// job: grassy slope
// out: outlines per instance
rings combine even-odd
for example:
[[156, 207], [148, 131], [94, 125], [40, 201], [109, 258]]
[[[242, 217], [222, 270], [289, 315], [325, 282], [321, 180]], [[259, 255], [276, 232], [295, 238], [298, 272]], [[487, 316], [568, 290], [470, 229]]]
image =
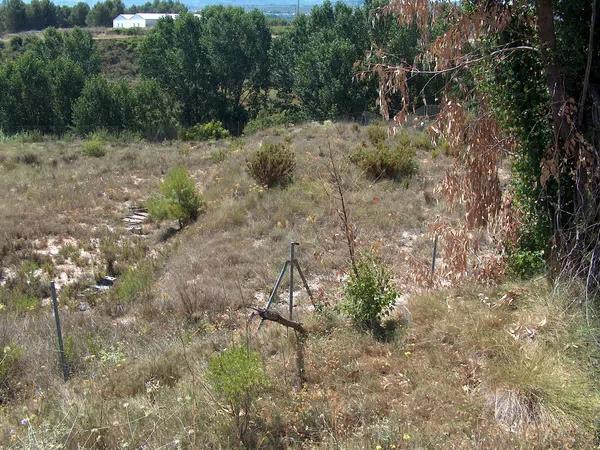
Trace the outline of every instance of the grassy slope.
[[[80, 281], [62, 290], [64, 330], [70, 341], [69, 356], [77, 372], [65, 386], [56, 367], [51, 319], [47, 305], [25, 312], [7, 308], [0, 312], [0, 343], [22, 346], [24, 353], [16, 399], [0, 408], [0, 441], [16, 447], [47, 448], [53, 443], [64, 443], [71, 448], [177, 445], [195, 448], [235, 447], [228, 419], [205, 386], [206, 357], [231, 343], [245, 341], [246, 305], [261, 305], [286, 255], [289, 239], [301, 240], [299, 258], [320, 301], [330, 306], [323, 315], [312, 313], [306, 297], [299, 292], [297, 314], [310, 328], [306, 359], [308, 384], [304, 391], [292, 392], [293, 339], [275, 325], [251, 336], [251, 345], [260, 350], [272, 383], [258, 402], [253, 425], [258, 445], [266, 447], [383, 448], [417, 447], [472, 448], [591, 447], [598, 400], [590, 375], [596, 352], [578, 306], [569, 303], [573, 292], [552, 292], [543, 280], [495, 287], [465, 286], [453, 290], [419, 293], [412, 284], [413, 257], [425, 267], [431, 250], [426, 221], [449, 212], [429, 195], [450, 161], [421, 150], [418, 154], [420, 173], [407, 183], [368, 181], [345, 157], [366, 139], [365, 128], [344, 124], [316, 125], [270, 130], [242, 139], [203, 144], [109, 143], [107, 156], [97, 159], [81, 156], [81, 142], [0, 143], [0, 230], [0, 265], [12, 273], [25, 261], [33, 261], [51, 276]], [[359, 247], [376, 249], [391, 266], [401, 290], [410, 294], [406, 308], [396, 313], [404, 324], [393, 341], [383, 343], [355, 330], [332, 308], [338, 301], [346, 255], [329, 180], [326, 155], [330, 144], [338, 157], [353, 221], [358, 225]], [[142, 202], [155, 190], [164, 171], [178, 163], [187, 166], [207, 200], [207, 210], [199, 222], [165, 241], [167, 226], [146, 225], [144, 238], [127, 234], [121, 221], [129, 204]], [[295, 149], [298, 160], [295, 182], [287, 188], [265, 191], [254, 184], [243, 169], [246, 158], [263, 140], [284, 141]], [[115, 253], [119, 271], [136, 264], [151, 264], [154, 282], [151, 289], [139, 290], [127, 304], [113, 293], [102, 297], [82, 293], [89, 277], [103, 272], [108, 252]], [[187, 325], [182, 291], [198, 303], [202, 315], [196, 325]], [[76, 307], [83, 299], [95, 306], [82, 313]], [[29, 425], [18, 425], [23, 418], [29, 418]], [[106, 242], [118, 243], [108, 251]]]

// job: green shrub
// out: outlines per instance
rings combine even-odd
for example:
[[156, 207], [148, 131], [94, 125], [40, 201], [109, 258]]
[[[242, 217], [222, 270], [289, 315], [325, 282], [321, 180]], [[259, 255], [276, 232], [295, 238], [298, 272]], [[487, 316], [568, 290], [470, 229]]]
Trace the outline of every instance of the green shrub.
[[546, 262], [544, 258], [544, 252], [542, 251], [518, 250], [510, 254], [508, 261], [509, 272], [514, 276], [523, 279], [527, 279], [540, 274], [543, 273], [546, 268]]
[[185, 141], [195, 141], [216, 140], [229, 137], [230, 135], [229, 131], [223, 127], [221, 122], [215, 120], [202, 124], [198, 124], [181, 131], [181, 139]]
[[369, 140], [373, 145], [377, 145], [382, 144], [387, 140], [388, 134], [387, 130], [383, 127], [378, 125], [371, 125], [367, 127], [367, 135]]
[[129, 304], [136, 300], [144, 300], [150, 298], [151, 294], [151, 289], [153, 281], [153, 273], [152, 268], [148, 265], [143, 265], [136, 268], [132, 268], [126, 271], [121, 278], [117, 281], [115, 291], [118, 300], [125, 304]]
[[294, 152], [283, 144], [265, 143], [251, 156], [247, 163], [247, 168], [249, 173], [256, 182], [262, 186], [271, 187], [278, 184], [283, 185], [291, 182], [296, 165]]
[[357, 326], [378, 332], [381, 328], [381, 322], [390, 312], [399, 293], [393, 285], [390, 272], [380, 260], [371, 254], [361, 255], [356, 264], [356, 272], [352, 269], [344, 286], [344, 300], [342, 304], [342, 309], [352, 320]]
[[92, 137], [92, 138], [83, 143], [82, 151], [84, 155], [97, 158], [105, 156], [106, 152], [104, 142], [96, 137]]
[[0, 405], [8, 401], [13, 398], [16, 392], [16, 383], [21, 374], [21, 365], [23, 352], [21, 348], [13, 344], [10, 341], [0, 342], [2, 345], [0, 348]]
[[400, 145], [393, 148], [381, 143], [373, 147], [359, 149], [351, 156], [351, 160], [359, 166], [365, 173], [369, 177], [375, 179], [386, 178], [398, 180], [413, 175], [417, 169], [415, 158], [415, 152], [411, 147]]
[[259, 354], [249, 350], [242, 346], [235, 346], [209, 359], [207, 378], [214, 391], [226, 402], [237, 430], [239, 440], [246, 443], [246, 434], [251, 417], [251, 410], [254, 402], [262, 389], [268, 385], [267, 378]]
[[184, 167], [175, 167], [169, 171], [165, 179], [159, 187], [160, 193], [151, 198], [147, 204], [150, 215], [156, 219], [174, 219], [178, 220], [180, 227], [191, 222], [196, 220], [204, 204], [201, 194], [197, 192], [195, 184], [193, 180]]
[[257, 116], [249, 121], [244, 128], [244, 134], [251, 134], [263, 129], [280, 126], [285, 126], [289, 124], [297, 123], [307, 120], [306, 115], [299, 111], [288, 111], [288, 110], [277, 112], [271, 112], [267, 110], [260, 110]]

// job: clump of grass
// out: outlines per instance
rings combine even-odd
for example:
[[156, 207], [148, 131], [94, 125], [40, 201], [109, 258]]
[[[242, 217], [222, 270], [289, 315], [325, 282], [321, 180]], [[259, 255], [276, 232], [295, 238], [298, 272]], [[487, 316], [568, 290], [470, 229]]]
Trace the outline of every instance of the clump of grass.
[[23, 164], [31, 166], [37, 166], [41, 164], [41, 160], [40, 160], [39, 156], [34, 153], [30, 152], [23, 152], [25, 153], [18, 154], [15, 159], [16, 163]]
[[261, 145], [259, 149], [255, 151], [247, 162], [247, 168], [249, 173], [256, 182], [261, 186], [272, 187], [276, 185], [284, 185], [288, 184], [292, 181], [294, 172], [296, 167], [295, 154], [288, 146], [280, 143], [266, 143]]
[[150, 265], [145, 264], [136, 268], [132, 268], [126, 271], [118, 281], [115, 290], [118, 300], [125, 304], [129, 304], [137, 300], [147, 300], [151, 295], [151, 289], [153, 281], [153, 271]]
[[401, 145], [390, 147], [382, 143], [374, 147], [360, 148], [351, 156], [351, 161], [358, 165], [365, 173], [369, 177], [376, 180], [383, 178], [398, 180], [412, 176], [417, 170], [417, 165], [415, 159], [415, 152], [412, 147]]
[[96, 137], [93, 137], [83, 143], [82, 151], [84, 155], [91, 157], [99, 158], [105, 156], [106, 152], [105, 146], [103, 141]]
[[18, 379], [20, 375], [23, 351], [22, 348], [5, 338], [0, 340], [0, 405], [13, 399], [17, 391], [17, 387]]

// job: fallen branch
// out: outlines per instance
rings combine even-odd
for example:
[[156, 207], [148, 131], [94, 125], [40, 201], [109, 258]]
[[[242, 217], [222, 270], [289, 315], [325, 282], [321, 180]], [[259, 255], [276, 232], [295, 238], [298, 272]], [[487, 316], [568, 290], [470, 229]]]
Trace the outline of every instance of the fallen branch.
[[297, 389], [301, 389], [305, 382], [304, 346], [307, 335], [306, 330], [302, 324], [285, 318], [275, 311], [251, 307], [262, 320], [266, 320], [278, 323], [288, 328], [292, 328], [296, 333], [297, 342], [296, 349], [296, 375], [295, 386]]

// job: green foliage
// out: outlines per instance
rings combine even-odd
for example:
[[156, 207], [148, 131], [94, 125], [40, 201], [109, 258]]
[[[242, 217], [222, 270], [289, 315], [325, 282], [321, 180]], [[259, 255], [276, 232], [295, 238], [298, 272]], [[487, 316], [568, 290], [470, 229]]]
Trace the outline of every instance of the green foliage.
[[382, 178], [386, 178], [398, 180], [412, 176], [417, 170], [417, 165], [415, 159], [415, 150], [411, 147], [400, 144], [393, 147], [388, 146], [384, 143], [380, 143], [373, 147], [361, 148], [351, 155], [351, 160], [359, 166], [365, 173], [369, 177], [376, 180]]
[[286, 110], [278, 112], [271, 112], [265, 109], [259, 111], [256, 117], [252, 118], [246, 125], [244, 129], [244, 134], [251, 134], [260, 130], [273, 127], [285, 126], [291, 124], [299, 123], [306, 120], [306, 116], [302, 111]]
[[30, 312], [36, 310], [40, 306], [40, 302], [38, 298], [23, 294], [13, 296], [11, 303], [12, 309], [18, 313], [23, 313]]
[[383, 144], [387, 140], [388, 134], [387, 130], [383, 127], [378, 125], [370, 125], [367, 129], [367, 135], [369, 140], [371, 144], [376, 145]]
[[278, 184], [283, 185], [290, 183], [292, 180], [296, 165], [294, 152], [285, 145], [280, 143], [263, 143], [261, 147], [254, 152], [247, 163], [247, 168], [249, 173], [256, 182], [262, 186], [272, 187]]
[[208, 365], [207, 378], [214, 391], [228, 404], [231, 416], [235, 423], [239, 439], [244, 443], [247, 429], [251, 419], [250, 415], [253, 404], [260, 392], [269, 384], [259, 354], [249, 350], [242, 346], [234, 346], [210, 358]]
[[0, 405], [11, 399], [15, 393], [16, 389], [16, 384], [20, 374], [23, 351], [20, 347], [7, 340], [3, 339], [0, 342], [3, 345], [0, 348]]
[[129, 304], [135, 301], [150, 299], [151, 293], [151, 289], [153, 281], [153, 271], [151, 266], [145, 264], [138, 267], [127, 270], [117, 281], [115, 289], [116, 296], [119, 301], [125, 304]]
[[105, 146], [103, 141], [96, 137], [93, 137], [83, 143], [82, 151], [84, 155], [97, 158], [105, 156], [106, 152]]
[[230, 133], [222, 126], [221, 122], [215, 120], [202, 124], [198, 124], [183, 130], [180, 134], [181, 139], [185, 141], [194, 141], [217, 140], [229, 137]]
[[527, 279], [540, 274], [544, 272], [546, 268], [546, 263], [543, 250], [535, 251], [519, 249], [510, 254], [508, 264], [509, 270], [512, 275], [522, 279]]
[[194, 181], [190, 176], [185, 168], [181, 167], [175, 167], [169, 171], [165, 179], [160, 185], [160, 193], [149, 200], [148, 205], [148, 209], [151, 216], [157, 219], [175, 219], [179, 221], [180, 226], [182, 226], [196, 220], [200, 212], [204, 206], [204, 201], [200, 193], [197, 192]]
[[379, 331], [381, 327], [381, 322], [390, 312], [399, 294], [392, 282], [391, 273], [381, 260], [370, 254], [365, 254], [360, 257], [356, 264], [356, 271], [351, 270], [344, 286], [344, 300], [342, 306], [343, 311], [347, 313], [356, 325], [374, 331]]

